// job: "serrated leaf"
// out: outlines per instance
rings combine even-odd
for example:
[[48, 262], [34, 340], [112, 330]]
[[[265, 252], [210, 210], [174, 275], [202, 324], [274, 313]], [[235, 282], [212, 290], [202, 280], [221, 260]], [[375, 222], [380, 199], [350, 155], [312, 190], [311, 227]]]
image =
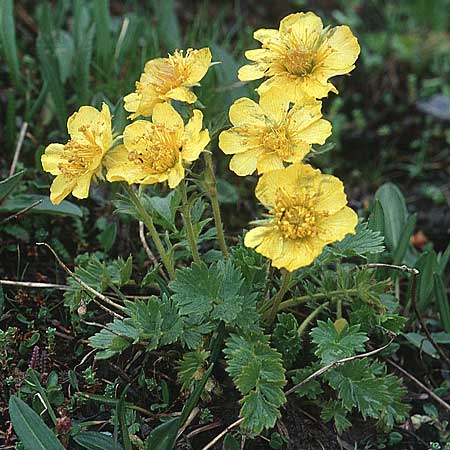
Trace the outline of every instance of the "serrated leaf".
[[212, 319], [222, 320], [230, 324], [236, 320], [241, 312], [245, 301], [240, 292], [243, 281], [239, 270], [234, 266], [231, 260], [214, 263], [208, 267], [204, 263], [194, 264], [189, 268], [177, 270], [177, 276], [176, 280], [170, 283], [170, 288], [174, 293], [172, 297], [174, 302], [178, 307], [182, 316], [198, 315], [199, 316], [206, 316], [210, 315]]
[[228, 365], [226, 370], [231, 376], [236, 386], [243, 395], [240, 415], [244, 418], [243, 427], [256, 434], [260, 434], [263, 430], [274, 426], [275, 422], [280, 415], [279, 409], [286, 399], [282, 389], [286, 382], [282, 362], [281, 355], [269, 346], [269, 338], [261, 333], [251, 333], [246, 337], [235, 335], [231, 335], [226, 343], [225, 353]]
[[[316, 400], [319, 395], [323, 392], [320, 382], [316, 378], [302, 385], [295, 390], [295, 394], [300, 397], [304, 397], [311, 400]], [[295, 370], [295, 374], [292, 378], [294, 385], [296, 385], [303, 382], [306, 378], [319, 369], [319, 365], [314, 365], [304, 368]]]
[[357, 225], [355, 234], [351, 235], [352, 234], [347, 235], [342, 241], [333, 244], [332, 251], [344, 257], [359, 256], [364, 257], [373, 254], [381, 253], [385, 250], [384, 243], [384, 238], [379, 231], [374, 231], [369, 228], [367, 223], [361, 223]]
[[312, 341], [317, 347], [314, 353], [321, 359], [323, 364], [327, 364], [340, 359], [352, 356], [356, 353], [364, 351], [365, 347], [364, 345], [368, 340], [367, 334], [363, 332], [359, 331], [359, 325], [347, 326], [340, 332], [337, 331], [332, 321], [329, 318], [327, 322], [321, 321], [317, 321], [317, 326], [311, 330]]
[[390, 374], [386, 375], [378, 373], [385, 367], [375, 362], [370, 364], [368, 359], [364, 358], [346, 363], [345, 365], [334, 369], [327, 372], [325, 376], [329, 384], [336, 392], [344, 407], [350, 411], [353, 407], [357, 408], [364, 418], [369, 417], [382, 420], [391, 426], [394, 420], [403, 420], [406, 414], [407, 408], [400, 400], [405, 395], [406, 391], [398, 378]]
[[182, 384], [182, 390], [189, 390], [192, 386], [193, 382], [200, 380], [204, 374], [206, 363], [210, 355], [210, 352], [205, 350], [195, 350], [197, 351], [189, 352], [185, 353], [181, 361], [178, 373], [178, 378]]
[[348, 411], [344, 408], [340, 402], [334, 401], [330, 401], [323, 406], [321, 413], [321, 418], [324, 422], [328, 422], [333, 420], [337, 431], [340, 435], [352, 425], [350, 421], [347, 418]]
[[273, 331], [272, 338], [272, 342], [275, 347], [283, 356], [286, 367], [290, 367], [295, 361], [301, 349], [301, 340], [298, 334], [299, 325], [294, 315], [290, 313], [279, 313], [277, 316], [277, 322]]

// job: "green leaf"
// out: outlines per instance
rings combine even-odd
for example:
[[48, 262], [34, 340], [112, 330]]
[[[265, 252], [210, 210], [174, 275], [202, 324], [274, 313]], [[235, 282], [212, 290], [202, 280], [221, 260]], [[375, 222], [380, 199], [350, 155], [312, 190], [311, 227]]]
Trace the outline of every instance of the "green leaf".
[[171, 52], [182, 47], [181, 33], [177, 15], [175, 11], [175, 0], [166, 0], [164, 1], [157, 1], [152, 3], [156, 17], [156, 22], [158, 25], [158, 32], [160, 39], [165, 45], [167, 49]]
[[273, 331], [272, 338], [272, 342], [275, 348], [283, 355], [283, 359], [286, 367], [292, 366], [301, 350], [301, 340], [298, 334], [299, 325], [294, 315], [290, 313], [279, 313], [277, 316], [277, 322]]
[[437, 256], [435, 250], [430, 250], [432, 251], [425, 252], [420, 255], [416, 262], [415, 267], [419, 272], [416, 289], [417, 299], [417, 303], [421, 310], [422, 309], [426, 308], [431, 300], [433, 292], [433, 274], [437, 268]]
[[21, 78], [19, 60], [17, 50], [14, 17], [14, 4], [12, 0], [4, 0], [0, 8], [0, 42], [11, 77], [15, 86], [19, 86]]
[[258, 435], [265, 429], [273, 427], [280, 414], [279, 409], [286, 400], [283, 389], [286, 382], [281, 355], [269, 346], [269, 337], [259, 333], [252, 333], [245, 337], [231, 334], [226, 343], [226, 347], [224, 351], [228, 365], [226, 369], [232, 378], [236, 386], [243, 396], [241, 402], [242, 406], [240, 414], [244, 419], [242, 427]]
[[110, 30], [109, 0], [98, 0], [93, 3], [93, 9], [95, 25], [95, 54], [97, 63], [105, 75], [106, 74], [110, 73], [113, 62], [111, 57], [114, 45], [111, 39]]
[[[22, 179], [24, 174], [25, 174], [25, 170], [23, 170], [1, 181], [0, 182], [0, 203], [6, 198], [8, 194], [18, 186]], [[1, 13], [1, 7], [0, 9], [0, 15]]]
[[321, 413], [321, 418], [324, 422], [328, 422], [333, 420], [337, 431], [340, 435], [346, 430], [352, 426], [351, 422], [347, 418], [348, 410], [345, 409], [340, 402], [334, 401], [329, 401], [323, 406]]
[[233, 323], [238, 317], [243, 308], [244, 298], [240, 295], [240, 291], [243, 281], [239, 270], [234, 267], [233, 262], [229, 260], [225, 262], [221, 261], [208, 267], [203, 263], [199, 264], [192, 264], [190, 268], [186, 268], [181, 270], [177, 270], [177, 277], [175, 281], [171, 282], [169, 286], [174, 293], [172, 297], [174, 302], [178, 306], [181, 315], [211, 315], [213, 319], [223, 320], [227, 323]]
[[219, 203], [224, 204], [236, 204], [239, 199], [239, 194], [236, 186], [223, 179], [217, 179], [217, 194]]
[[[66, 104], [66, 99], [64, 89], [59, 71], [59, 67], [54, 44], [51, 37], [53, 35], [51, 30], [42, 30], [42, 28], [36, 42], [36, 49], [39, 65], [43, 80], [45, 81], [54, 104], [56, 117], [61, 129], [61, 131], [66, 130], [67, 111]], [[43, 13], [48, 21], [50, 20], [48, 16], [50, 15], [49, 8], [45, 8]]]
[[442, 326], [447, 333], [450, 333], [450, 307], [449, 300], [447, 295], [447, 291], [441, 276], [435, 273], [433, 276], [434, 282], [434, 293], [436, 301], [438, 308], [440, 320]]
[[118, 353], [120, 353], [127, 348], [138, 339], [139, 335], [138, 330], [133, 325], [122, 320], [116, 319], [111, 323], [107, 324], [104, 329], [89, 338], [89, 344], [92, 348], [103, 350], [103, 351], [96, 354], [97, 359], [107, 359]]
[[[320, 383], [316, 378], [302, 385], [295, 390], [295, 394], [300, 397], [304, 397], [311, 400], [316, 400], [323, 391]], [[309, 376], [320, 368], [318, 364], [313, 364], [313, 365], [300, 369], [295, 370], [295, 373], [292, 378], [294, 385], [301, 383]]]
[[406, 391], [398, 378], [390, 374], [386, 375], [378, 373], [385, 368], [376, 362], [370, 364], [368, 358], [363, 359], [355, 360], [347, 363], [326, 373], [325, 377], [330, 385], [336, 392], [344, 407], [349, 411], [356, 406], [364, 418], [369, 417], [382, 420], [387, 425], [392, 427], [394, 420], [403, 421], [407, 414], [407, 406], [401, 402], [401, 398], [405, 395]]
[[178, 431], [181, 424], [181, 417], [175, 417], [165, 422], [153, 429], [148, 438], [146, 442], [146, 450], [172, 450], [175, 443]]
[[384, 214], [383, 209], [379, 200], [375, 199], [369, 219], [368, 226], [371, 230], [380, 232], [384, 237]]
[[417, 215], [410, 215], [407, 220], [396, 248], [392, 255], [393, 263], [397, 265], [403, 263], [405, 255], [410, 245], [410, 238], [414, 231], [417, 219]]
[[[128, 387], [128, 385], [123, 391], [121, 395], [117, 404], [116, 411], [118, 417], [123, 444], [125, 450], [133, 450], [129, 434], [126, 418], [125, 398]], [[115, 447], [118, 448], [118, 443], [115, 441]]]
[[[114, 445], [114, 441], [113, 437], [104, 433], [89, 431], [83, 431], [73, 436], [74, 441], [81, 446], [88, 450], [99, 450], [112, 449]], [[117, 444], [117, 450], [123, 450], [123, 447], [119, 444]]]
[[354, 235], [349, 234], [341, 241], [333, 244], [332, 249], [333, 253], [346, 257], [359, 256], [364, 257], [371, 254], [381, 253], [385, 250], [384, 243], [384, 238], [379, 231], [374, 231], [369, 228], [367, 223], [361, 223], [356, 226], [356, 231]]
[[54, 434], [46, 425], [39, 415], [23, 401], [19, 398], [15, 396], [11, 396], [9, 402], [9, 412], [15, 432], [21, 441], [26, 450], [64, 450], [64, 448]]
[[392, 252], [396, 250], [398, 246], [407, 222], [408, 214], [405, 200], [403, 195], [399, 188], [394, 183], [385, 183], [376, 192], [375, 197], [380, 203], [383, 209], [384, 221], [384, 234], [387, 246]]
[[190, 390], [194, 382], [200, 380], [205, 370], [205, 366], [209, 356], [210, 356], [210, 352], [205, 350], [197, 349], [197, 350], [190, 352], [185, 353], [181, 361], [178, 373], [178, 378], [182, 385], [182, 390]]
[[114, 223], [109, 223], [105, 228], [98, 236], [98, 240], [99, 240], [105, 252], [107, 252], [111, 249], [115, 242], [117, 235], [117, 225]]
[[223, 443], [223, 450], [240, 450], [241, 446], [238, 441], [234, 438], [232, 434], [228, 433], [225, 437]]
[[359, 331], [360, 325], [346, 326], [339, 333], [332, 322], [329, 318], [327, 322], [321, 321], [317, 321], [317, 327], [313, 328], [311, 332], [312, 341], [317, 347], [315, 353], [321, 360], [324, 365], [340, 359], [352, 356], [357, 353], [365, 350], [364, 344], [368, 341], [368, 337], [366, 333]]
[[28, 211], [27, 214], [48, 214], [58, 216], [65, 216], [81, 218], [83, 215], [82, 210], [76, 205], [68, 201], [64, 200], [58, 205], [53, 205], [50, 201], [49, 197], [44, 195], [30, 194], [22, 194], [7, 199], [7, 200], [4, 204], [0, 206], [0, 213], [15, 213], [28, 207], [41, 200], [41, 202]]

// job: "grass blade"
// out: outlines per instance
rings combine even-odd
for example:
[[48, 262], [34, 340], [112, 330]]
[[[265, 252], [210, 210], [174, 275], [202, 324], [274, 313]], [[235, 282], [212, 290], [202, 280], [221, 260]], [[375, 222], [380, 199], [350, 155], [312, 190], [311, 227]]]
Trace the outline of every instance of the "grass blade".
[[17, 51], [13, 4], [13, 0], [3, 0], [0, 9], [0, 40], [3, 51], [11, 77], [15, 86], [20, 86], [20, 80], [21, 78], [19, 60]]

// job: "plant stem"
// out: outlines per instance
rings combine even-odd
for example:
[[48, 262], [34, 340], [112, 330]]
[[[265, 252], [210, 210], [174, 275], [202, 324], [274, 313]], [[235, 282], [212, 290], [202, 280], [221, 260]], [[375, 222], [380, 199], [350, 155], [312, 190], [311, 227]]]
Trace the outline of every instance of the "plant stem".
[[206, 175], [205, 186], [208, 194], [210, 198], [216, 227], [218, 240], [222, 253], [224, 257], [228, 257], [229, 253], [225, 239], [219, 203], [217, 193], [217, 184], [215, 175], [213, 165], [212, 157], [210, 152], [204, 151], [204, 157], [206, 164]]
[[298, 334], [299, 339], [300, 338], [310, 323], [323, 309], [329, 305], [329, 302], [325, 302], [312, 311], [303, 321], [299, 327], [297, 332]]
[[175, 279], [175, 271], [173, 265], [169, 256], [165, 249], [163, 244], [155, 227], [152, 218], [146, 210], [138, 197], [131, 187], [131, 186], [124, 182], [123, 184], [130, 198], [135, 206], [150, 234], [153, 240], [158, 251], [162, 261], [168, 273], [171, 280]]
[[292, 276], [292, 274], [286, 270], [282, 269], [282, 280], [281, 285], [279, 290], [271, 302], [272, 306], [269, 312], [263, 315], [267, 317], [267, 321], [269, 326], [272, 324], [275, 318], [282, 300], [284, 296], [289, 288], [290, 281]]
[[182, 180], [181, 184], [182, 198], [182, 215], [183, 219], [186, 229], [187, 237], [192, 253], [193, 259], [196, 264], [201, 262], [194, 231], [191, 219], [190, 210], [190, 206], [188, 201], [187, 192], [187, 184], [185, 180]]
[[327, 298], [335, 296], [353, 296], [358, 294], [358, 289], [341, 289], [333, 291], [326, 292], [313, 294], [302, 296], [290, 299], [280, 303], [278, 311], [284, 310], [293, 306], [300, 304], [306, 303], [311, 300], [315, 300], [323, 298]]

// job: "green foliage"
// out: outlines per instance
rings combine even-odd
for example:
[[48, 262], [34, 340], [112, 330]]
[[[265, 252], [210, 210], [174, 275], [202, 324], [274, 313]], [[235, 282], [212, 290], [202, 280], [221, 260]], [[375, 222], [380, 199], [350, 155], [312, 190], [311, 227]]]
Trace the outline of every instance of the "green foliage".
[[200, 380], [204, 373], [205, 369], [205, 365], [210, 355], [210, 351], [200, 350], [201, 349], [194, 351], [185, 353], [180, 364], [178, 374], [178, 378], [182, 385], [182, 390], [186, 390], [191, 389], [194, 382]]
[[312, 341], [316, 346], [315, 354], [320, 358], [323, 364], [328, 364], [337, 360], [352, 356], [357, 353], [365, 350], [365, 344], [369, 339], [366, 333], [359, 331], [360, 327], [358, 325], [350, 326], [346, 325], [341, 331], [338, 331], [332, 321], [329, 318], [327, 322], [321, 321], [317, 321], [317, 326], [311, 332]]
[[321, 412], [321, 418], [324, 422], [328, 422], [333, 421], [337, 431], [340, 435], [346, 430], [351, 427], [352, 423], [350, 421], [347, 417], [349, 411], [343, 406], [341, 402], [331, 400], [324, 405]]
[[242, 406], [240, 414], [244, 418], [243, 427], [258, 435], [265, 429], [273, 427], [276, 420], [280, 415], [279, 409], [285, 401], [285, 396], [282, 389], [286, 382], [283, 368], [281, 355], [269, 346], [269, 337], [259, 333], [253, 333], [245, 337], [232, 334], [226, 341], [225, 353], [228, 365], [226, 370], [232, 378], [236, 386], [243, 396], [241, 402]]
[[401, 400], [407, 391], [401, 384], [398, 378], [391, 374], [379, 373], [385, 369], [376, 362], [371, 362], [366, 358], [349, 362], [342, 366], [329, 371], [325, 376], [331, 387], [335, 390], [342, 405], [346, 410], [351, 411], [355, 406], [364, 417], [371, 417], [379, 420], [391, 429], [395, 421], [403, 420], [407, 417], [408, 407]]
[[15, 433], [17, 434], [26, 450], [63, 450], [64, 448], [50, 429], [46, 425], [39, 415], [23, 401], [19, 398], [15, 396], [11, 396], [9, 402], [9, 412]]
[[347, 257], [357, 256], [366, 257], [367, 255], [371, 255], [381, 253], [385, 250], [384, 243], [384, 238], [380, 232], [371, 230], [366, 222], [364, 222], [357, 225], [355, 234], [349, 234], [341, 241], [336, 243], [331, 247], [330, 251], [340, 256]]
[[231, 260], [212, 263], [209, 267], [205, 264], [194, 264], [189, 268], [177, 271], [177, 279], [168, 285], [174, 293], [172, 299], [179, 309], [180, 315], [192, 318], [209, 318], [214, 321], [222, 320], [227, 324], [236, 326], [245, 329], [251, 329], [257, 326], [258, 317], [254, 308], [255, 295], [244, 295], [246, 289], [240, 271], [236, 268]]
[[116, 445], [117, 450], [123, 450], [123, 447], [119, 444], [114, 442], [113, 436], [109, 436], [103, 433], [90, 431], [83, 431], [73, 436], [74, 441], [79, 445], [84, 448], [88, 450], [103, 450], [108, 448], [112, 449]]
[[290, 313], [281, 313], [277, 315], [277, 321], [272, 334], [272, 342], [275, 348], [282, 354], [285, 367], [290, 367], [296, 360], [301, 350], [301, 340], [298, 331], [299, 325], [294, 315]]

